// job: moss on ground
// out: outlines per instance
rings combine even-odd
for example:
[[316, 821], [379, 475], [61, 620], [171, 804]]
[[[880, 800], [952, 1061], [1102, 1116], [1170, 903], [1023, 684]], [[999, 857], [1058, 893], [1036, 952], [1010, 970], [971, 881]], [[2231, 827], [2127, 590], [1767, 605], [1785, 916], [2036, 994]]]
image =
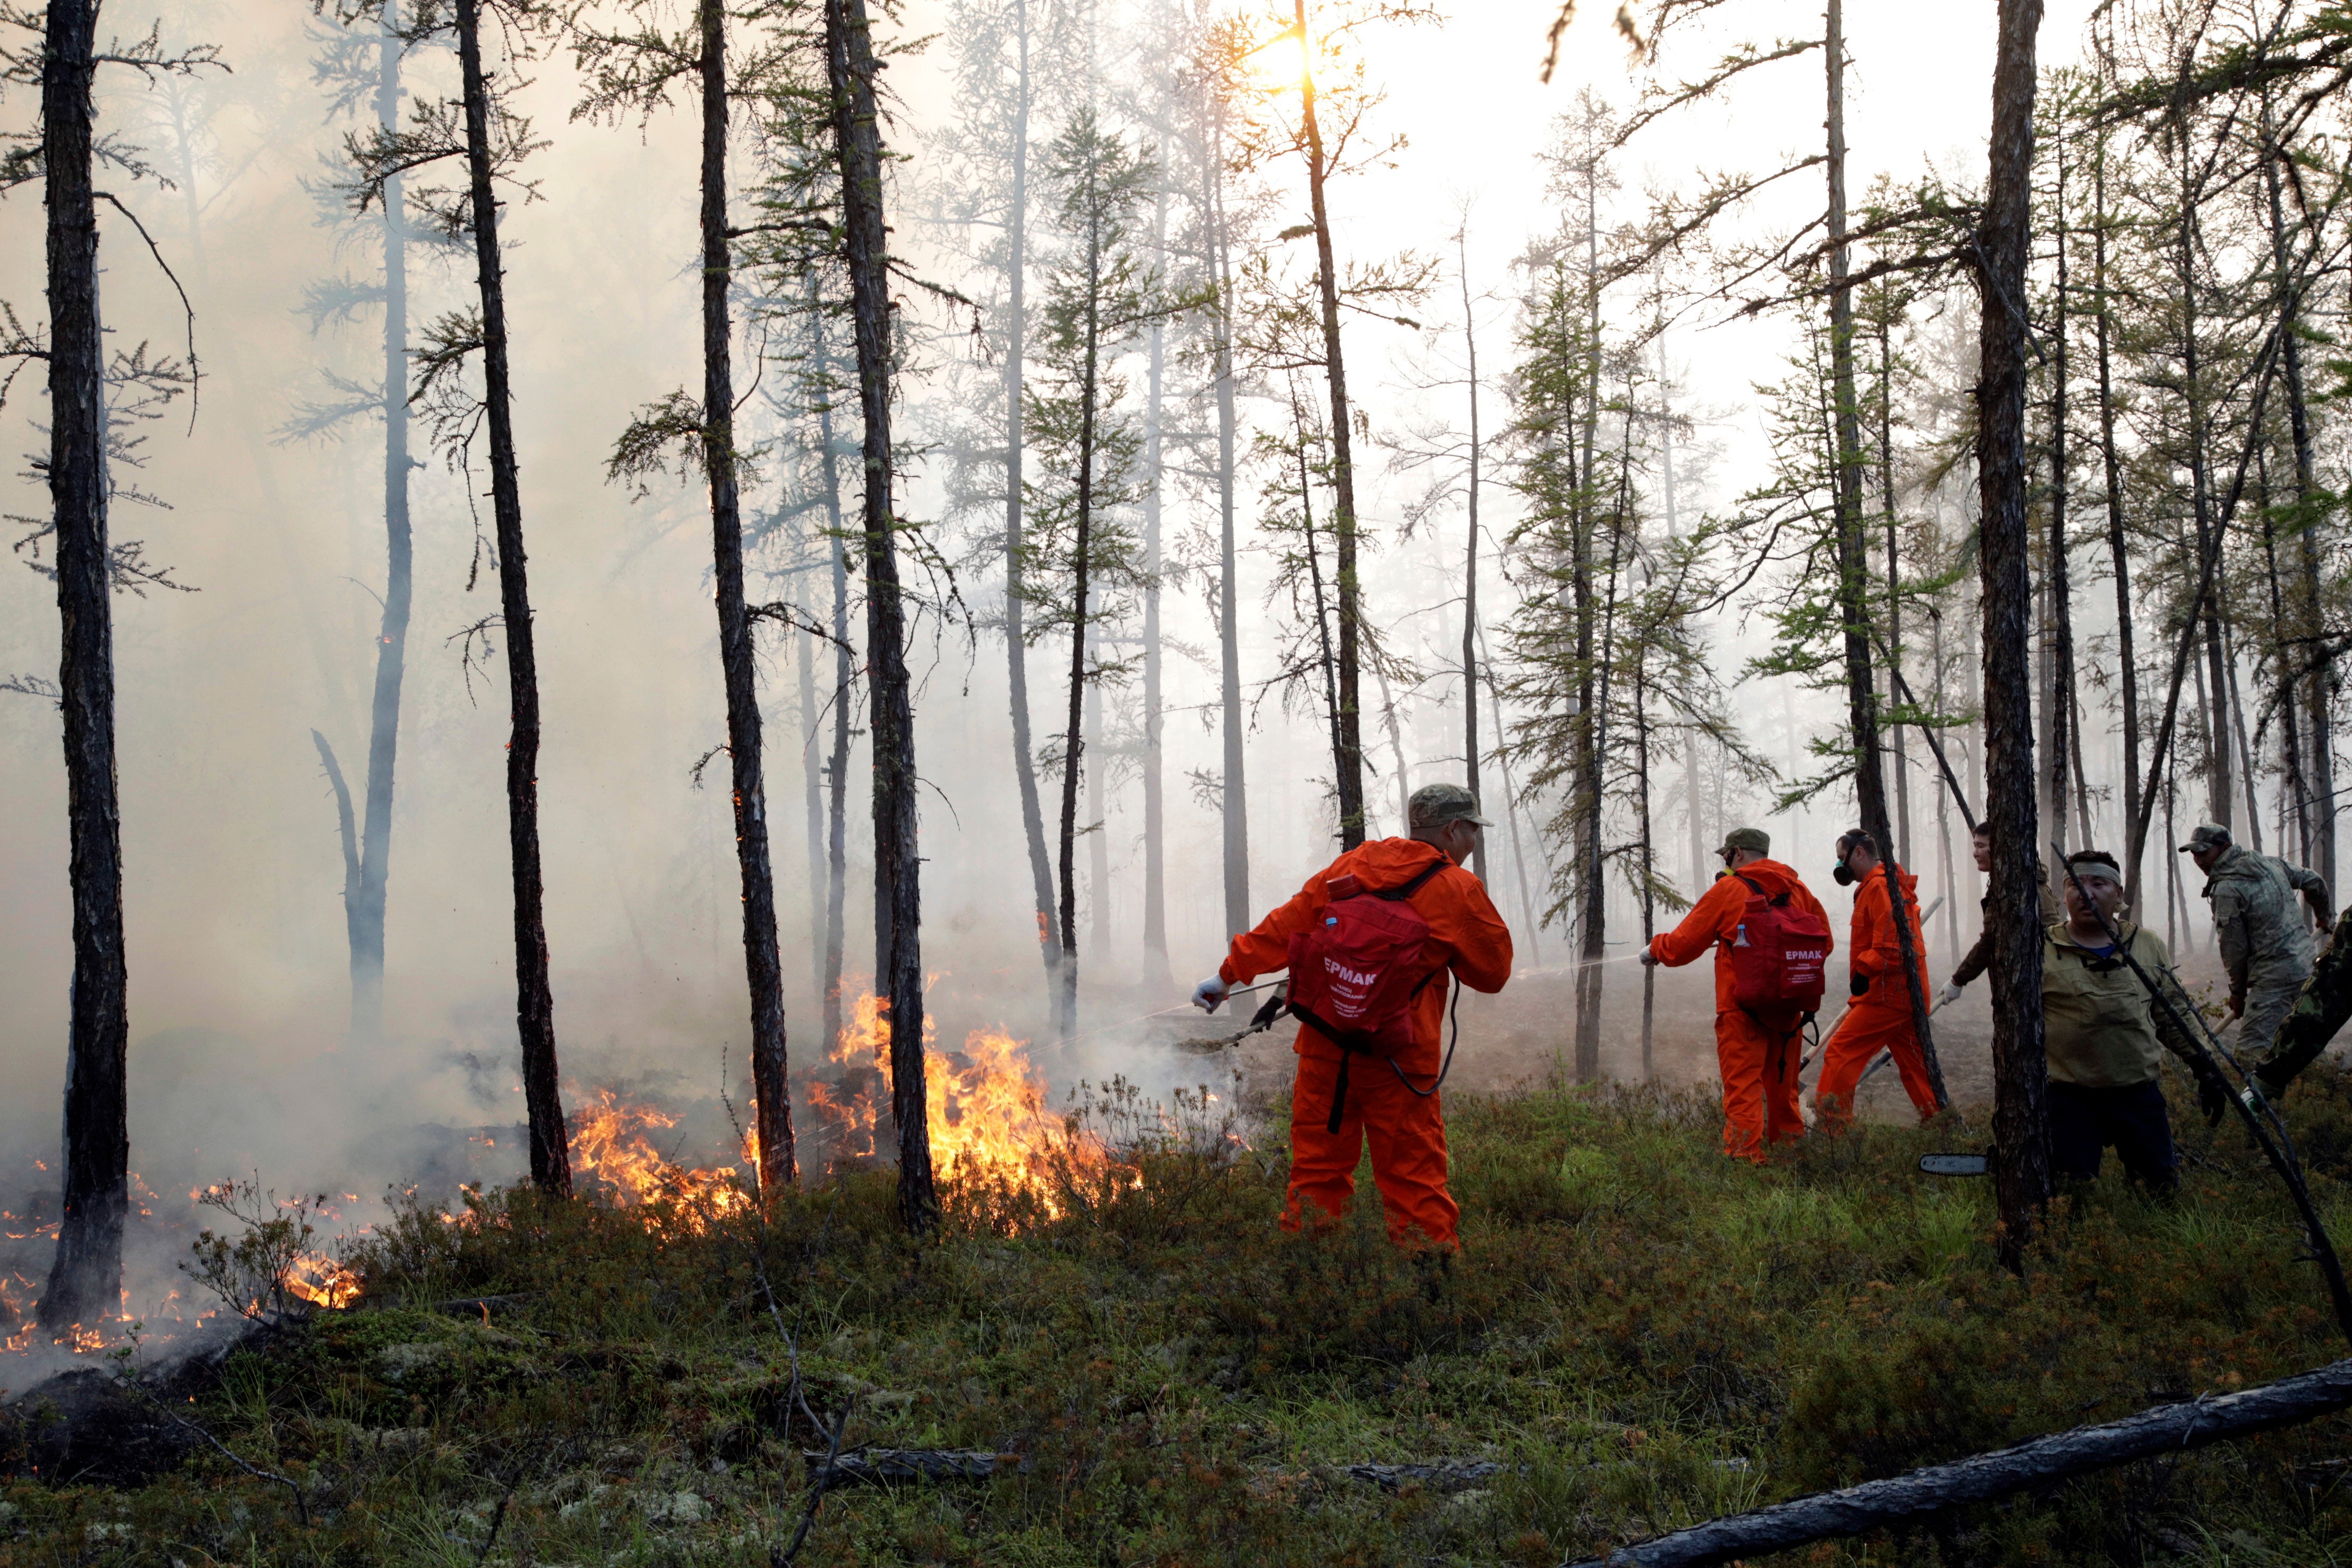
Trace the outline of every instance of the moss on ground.
[[[1076, 1183], [1055, 1217], [1007, 1193], [956, 1193], [941, 1237], [919, 1245], [899, 1233], [887, 1176], [857, 1174], [793, 1199], [769, 1223], [482, 1194], [454, 1221], [412, 1206], [356, 1258], [368, 1298], [233, 1357], [191, 1413], [246, 1462], [299, 1481], [310, 1510], [208, 1451], [140, 1491], [0, 1482], [0, 1564], [764, 1564], [798, 1521], [823, 1437], [793, 1394], [825, 1421], [847, 1409], [850, 1447], [984, 1448], [1009, 1457], [988, 1482], [833, 1490], [799, 1559], [812, 1564], [1548, 1563], [1719, 1513], [2310, 1367], [2344, 1353], [2276, 1184], [2233, 1129], [2211, 1139], [2176, 1104], [2194, 1159], [2176, 1203], [2151, 1202], [2114, 1175], [2065, 1201], [2022, 1279], [1996, 1266], [1987, 1184], [1920, 1177], [1916, 1157], [1957, 1137], [1875, 1127], [1754, 1169], [1722, 1159], [1712, 1103], [1662, 1092], [1589, 1090], [1455, 1101], [1449, 1109], [1465, 1250], [1450, 1262], [1389, 1247], [1371, 1204], [1319, 1237], [1282, 1233], [1279, 1154], [1146, 1153], [1141, 1185]], [[1816, 1546], [1802, 1562], [2326, 1563], [2352, 1554], [2352, 1422], [2339, 1420], [2099, 1475], [1901, 1538]], [[2352, 1219], [2352, 1083], [2318, 1068], [2288, 1104], [2324, 1205]], [[1464, 1489], [1408, 1481], [1392, 1493], [1346, 1475], [1348, 1464], [1486, 1460], [1505, 1468]], [[516, 1298], [453, 1313], [454, 1299]]]

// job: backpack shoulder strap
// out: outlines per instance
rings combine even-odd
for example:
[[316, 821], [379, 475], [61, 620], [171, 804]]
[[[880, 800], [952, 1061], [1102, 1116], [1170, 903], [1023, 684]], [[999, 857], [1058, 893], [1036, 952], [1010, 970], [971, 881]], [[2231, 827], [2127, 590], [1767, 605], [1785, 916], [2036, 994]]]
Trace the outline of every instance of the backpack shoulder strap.
[[1405, 883], [1396, 888], [1375, 891], [1372, 896], [1387, 901], [1402, 901], [1424, 886], [1451, 863], [1450, 859], [1441, 853], [1438, 858]]

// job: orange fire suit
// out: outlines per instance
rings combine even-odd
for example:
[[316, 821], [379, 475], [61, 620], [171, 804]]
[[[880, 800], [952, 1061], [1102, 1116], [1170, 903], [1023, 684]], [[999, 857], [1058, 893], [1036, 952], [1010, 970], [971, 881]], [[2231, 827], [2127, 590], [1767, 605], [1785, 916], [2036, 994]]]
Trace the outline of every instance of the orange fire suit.
[[1797, 1074], [1801, 1059], [1799, 1031], [1782, 1035], [1769, 1029], [1736, 1004], [1730, 951], [1753, 891], [1745, 877], [1769, 899], [1786, 891], [1791, 903], [1828, 921], [1821, 905], [1790, 868], [1767, 858], [1741, 867], [1737, 876], [1720, 877], [1673, 931], [1655, 936], [1649, 948], [1662, 964], [1677, 967], [1693, 962], [1712, 947], [1716, 952], [1716, 1026], [1726, 1121], [1724, 1139], [1726, 1153], [1762, 1163], [1767, 1142], [1799, 1139], [1804, 1131], [1797, 1096]]
[[[1816, 1106], [1824, 1126], [1835, 1131], [1852, 1124], [1853, 1101], [1861, 1076], [1882, 1049], [1891, 1052], [1906, 1092], [1923, 1121], [1936, 1115], [1936, 1100], [1918, 1038], [1884, 868], [1873, 871], [1856, 893], [1852, 921], [1850, 965], [1853, 977], [1867, 982], [1867, 989], [1853, 998], [1824, 1047], [1822, 1069], [1816, 1089]], [[1914, 875], [1905, 872], [1899, 876], [1914, 954], [1926, 953]]]
[[[1321, 1211], [1318, 1225], [1343, 1214], [1354, 1193], [1354, 1173], [1367, 1139], [1391, 1239], [1454, 1247], [1459, 1211], [1446, 1188], [1447, 1161], [1438, 1082], [1447, 992], [1444, 971], [1482, 994], [1500, 991], [1512, 972], [1513, 948], [1510, 933], [1476, 876], [1450, 864], [1404, 900], [1431, 928], [1422, 958], [1441, 971], [1412, 1002], [1411, 1047], [1390, 1062], [1359, 1054], [1352, 1063], [1339, 1131], [1326, 1131], [1344, 1053], [1313, 1026], [1301, 1025], [1293, 1047], [1299, 1058], [1293, 1096], [1291, 1173], [1284, 1226], [1299, 1228], [1302, 1196]], [[1219, 974], [1235, 986], [1287, 966], [1290, 938], [1312, 926], [1329, 902], [1327, 887], [1331, 879], [1352, 873], [1368, 892], [1402, 886], [1444, 855], [1431, 845], [1404, 837], [1370, 841], [1339, 857], [1252, 931], [1235, 937]]]

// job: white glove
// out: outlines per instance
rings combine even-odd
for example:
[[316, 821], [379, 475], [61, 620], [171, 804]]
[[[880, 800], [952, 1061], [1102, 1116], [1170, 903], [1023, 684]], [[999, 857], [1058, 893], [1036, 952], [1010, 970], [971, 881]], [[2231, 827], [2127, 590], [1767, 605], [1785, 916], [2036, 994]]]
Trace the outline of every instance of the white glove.
[[1963, 994], [1964, 988], [1959, 983], [1949, 983], [1939, 994], [1936, 1001], [1936, 1009], [1938, 1010], [1958, 1001]]
[[1653, 952], [1650, 946], [1645, 944], [1637, 955], [1640, 963], [1646, 966], [1654, 966], [1660, 962]]
[[1231, 988], [1229, 984], [1219, 975], [1213, 975], [1198, 983], [1192, 994], [1191, 1002], [1206, 1013], [1214, 1015], [1228, 997]]

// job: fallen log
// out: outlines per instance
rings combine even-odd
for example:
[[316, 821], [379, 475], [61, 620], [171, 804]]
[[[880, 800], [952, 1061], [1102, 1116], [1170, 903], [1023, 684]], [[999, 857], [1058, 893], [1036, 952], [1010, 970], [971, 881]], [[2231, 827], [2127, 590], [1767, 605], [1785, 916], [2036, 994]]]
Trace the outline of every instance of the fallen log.
[[1914, 1521], [1958, 1506], [1988, 1500], [2117, 1465], [2294, 1425], [2352, 1407], [2352, 1358], [2237, 1393], [2158, 1406], [2116, 1421], [2045, 1436], [2007, 1448], [1716, 1520], [1564, 1566], [1568, 1568], [1698, 1568], [1789, 1549], [1825, 1538], [1849, 1537]]

